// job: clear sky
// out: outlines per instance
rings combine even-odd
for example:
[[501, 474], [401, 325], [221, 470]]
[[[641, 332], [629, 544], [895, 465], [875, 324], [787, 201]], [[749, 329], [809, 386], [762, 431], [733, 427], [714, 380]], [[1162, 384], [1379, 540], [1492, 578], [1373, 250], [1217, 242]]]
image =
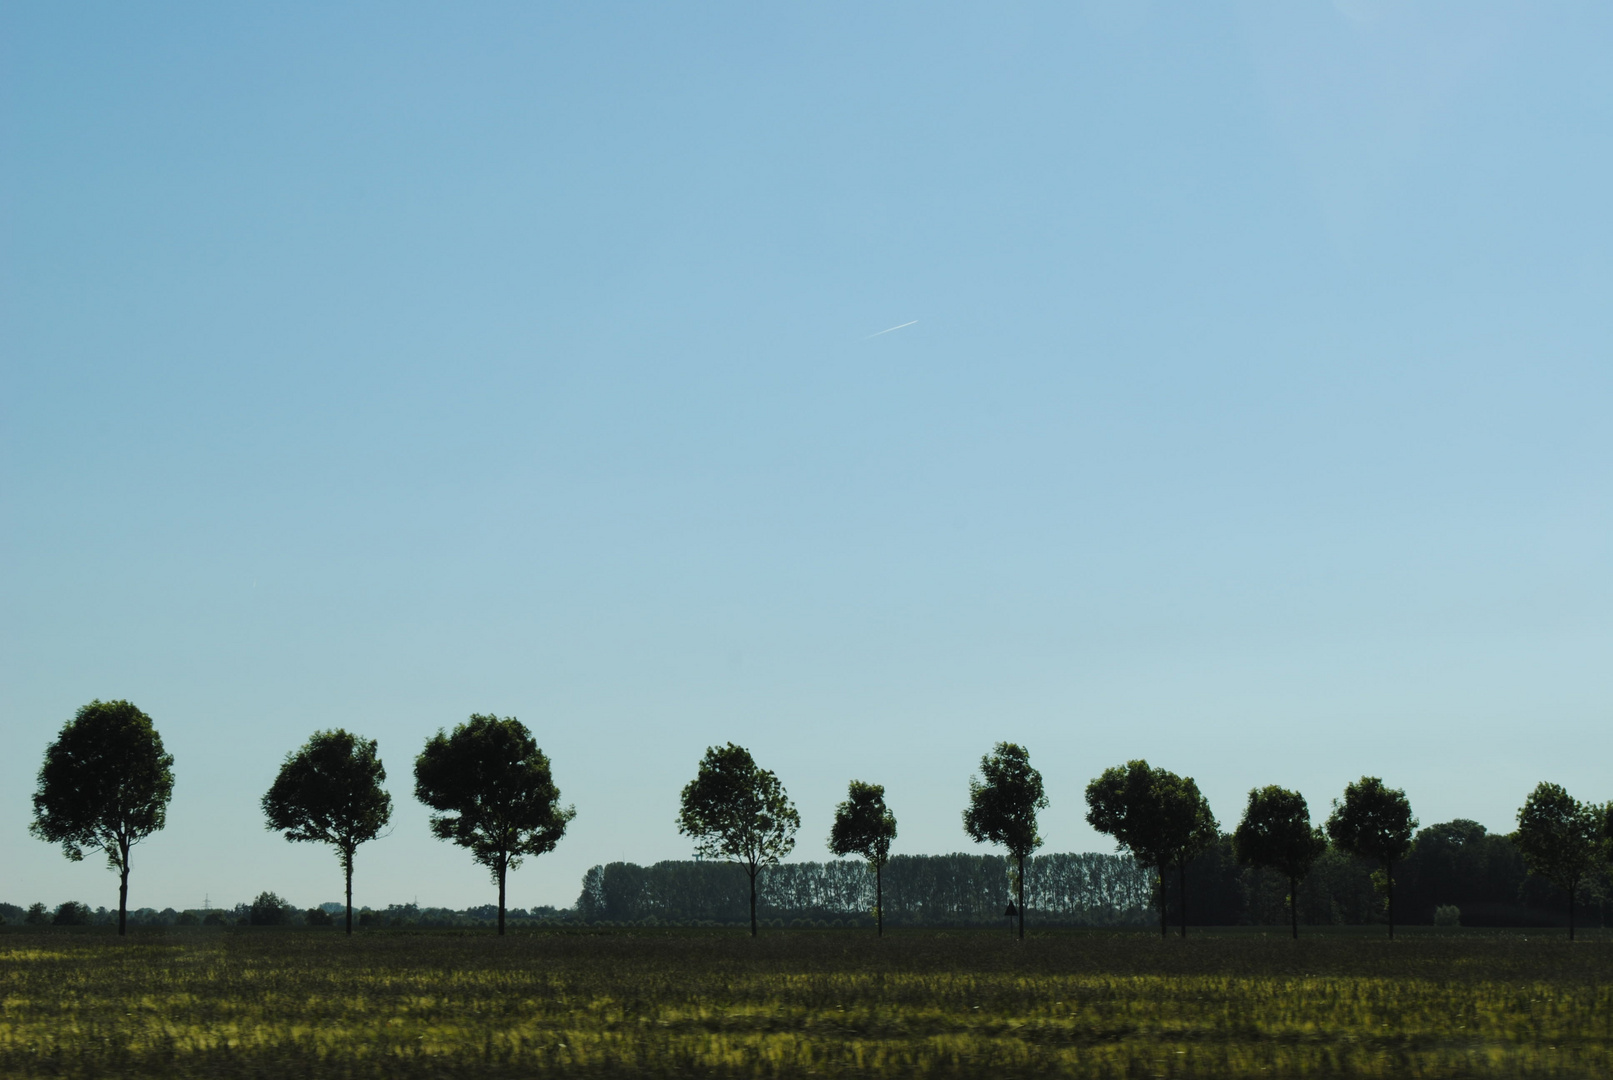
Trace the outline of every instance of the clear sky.
[[1110, 850], [1083, 822], [1086, 780], [1132, 756], [1196, 777], [1228, 829], [1251, 785], [1297, 786], [1316, 812], [1364, 772], [1405, 788], [1424, 824], [1468, 816], [1501, 831], [1542, 778], [1599, 801], [1613, 797], [1613, 9], [1604, 4], [719, 4], [410, 4], [4, 4], [0, 24], [0, 900], [115, 904], [115, 877], [26, 835], [43, 746], [83, 702], [124, 696], [151, 713], [178, 764], [168, 829], [135, 850], [133, 905], [230, 904], [270, 888], [305, 906], [340, 895], [335, 856], [266, 832], [257, 803], [283, 757], [315, 729], [340, 725], [379, 740], [396, 806], [394, 833], [359, 851], [356, 900], [465, 905], [495, 898], [469, 855], [429, 837], [410, 768], [425, 737], [478, 711], [517, 716], [533, 729], [578, 817], [559, 848], [513, 876], [511, 904], [571, 903], [590, 864], [690, 856], [672, 820], [705, 746], [734, 739], [778, 773], [803, 813], [796, 858], [822, 859], [832, 808], [852, 777], [886, 784], [905, 853], [970, 849], [959, 823], [969, 774], [996, 739], [1024, 742], [1047, 779], [1046, 850]]

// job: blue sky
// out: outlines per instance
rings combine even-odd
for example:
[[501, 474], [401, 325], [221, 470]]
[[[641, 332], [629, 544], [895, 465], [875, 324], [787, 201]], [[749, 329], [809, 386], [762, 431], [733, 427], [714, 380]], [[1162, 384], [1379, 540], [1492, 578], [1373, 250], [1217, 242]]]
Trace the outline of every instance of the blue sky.
[[1316, 812], [1363, 772], [1405, 788], [1424, 823], [1468, 816], [1501, 831], [1539, 779], [1605, 800], [1613, 726], [1613, 213], [1613, 13], [1601, 5], [1338, 3], [1329, 4], [765, 5], [8, 5], [0, 11], [0, 708], [0, 849], [7, 901], [115, 903], [114, 876], [27, 837], [28, 799], [44, 745], [84, 701], [127, 696], [154, 716], [178, 765], [168, 829], [136, 850], [134, 905], [231, 903], [270, 888], [306, 905], [339, 895], [335, 857], [266, 832], [257, 805], [281, 758], [315, 729], [340, 725], [379, 739], [397, 809], [393, 834], [359, 852], [358, 902], [490, 902], [486, 874], [427, 833], [409, 767], [425, 737], [478, 711], [517, 716], [533, 728], [578, 816], [562, 846], [514, 876], [511, 904], [570, 903], [591, 864], [688, 856], [673, 824], [677, 795], [707, 745], [734, 739], [779, 773], [803, 813], [797, 858], [821, 858], [833, 804], [853, 777], [887, 784], [904, 852], [960, 851], [967, 776], [996, 739], [1023, 741], [1048, 780], [1047, 849], [1109, 850], [1083, 823], [1082, 787], [1104, 767], [1137, 756], [1196, 777], [1229, 829], [1251, 785], [1297, 786]]

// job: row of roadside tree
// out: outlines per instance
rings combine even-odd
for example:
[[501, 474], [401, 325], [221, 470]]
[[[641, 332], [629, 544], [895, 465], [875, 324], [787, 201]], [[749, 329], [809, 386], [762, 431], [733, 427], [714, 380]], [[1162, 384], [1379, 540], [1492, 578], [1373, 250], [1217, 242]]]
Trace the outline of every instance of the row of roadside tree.
[[[1412, 853], [1418, 824], [1405, 793], [1369, 776], [1347, 786], [1323, 824], [1314, 823], [1303, 795], [1274, 785], [1251, 790], [1238, 825], [1227, 836], [1192, 779], [1135, 760], [1107, 769], [1085, 788], [1086, 821], [1113, 839], [1145, 876], [1164, 936], [1174, 882], [1181, 935], [1187, 934], [1191, 870], [1216, 852], [1286, 882], [1286, 906], [1293, 935], [1298, 936], [1303, 884], [1329, 854], [1370, 864], [1392, 938], [1396, 919], [1396, 871]], [[132, 847], [162, 828], [174, 782], [173, 763], [150, 717], [127, 701], [95, 702], [82, 707], [47, 748], [38, 778], [31, 831], [75, 860], [99, 850], [119, 876], [119, 933], [125, 932]], [[466, 848], [498, 885], [498, 933], [505, 930], [507, 875], [525, 859], [554, 849], [576, 812], [561, 803], [548, 758], [516, 718], [474, 714], [466, 722], [430, 737], [414, 762], [415, 796], [431, 809], [432, 834]], [[376, 742], [336, 729], [316, 732], [286, 759], [261, 803], [267, 826], [293, 841], [328, 843], [338, 855], [344, 878], [346, 930], [353, 931], [352, 882], [356, 849], [384, 833], [392, 807]], [[759, 766], [746, 749], [731, 743], [708, 749], [680, 799], [677, 823], [702, 861], [735, 863], [747, 878], [750, 933], [758, 932], [758, 877], [789, 878], [781, 863], [794, 849], [800, 817], [776, 774]], [[1033, 855], [1042, 846], [1038, 815], [1050, 805], [1041, 777], [1023, 746], [1002, 741], [982, 758], [962, 813], [969, 838], [1005, 849], [1012, 899], [1007, 908], [1023, 938], [1027, 906], [1039, 899]], [[1559, 887], [1566, 896], [1570, 939], [1581, 894], [1605, 880], [1613, 848], [1613, 804], [1582, 803], [1555, 784], [1541, 783], [1526, 799], [1510, 842], [1529, 871]], [[898, 824], [879, 784], [853, 780], [835, 813], [828, 849], [863, 861], [872, 877], [871, 913], [879, 933], [888, 907], [883, 889]]]
[[[1405, 923], [1478, 927], [1567, 925], [1559, 889], [1527, 870], [1513, 837], [1491, 833], [1475, 821], [1458, 820], [1420, 827], [1407, 858], [1396, 868], [1396, 898]], [[512, 928], [576, 925], [744, 925], [748, 920], [748, 881], [742, 868], [727, 862], [670, 860], [644, 866], [619, 861], [593, 867], [584, 876], [574, 907], [511, 908], [507, 917]], [[883, 870], [885, 923], [907, 927], [979, 927], [1003, 924], [1004, 900], [1014, 894], [1014, 868], [1003, 855], [960, 852], [946, 855], [892, 855]], [[1027, 924], [1045, 927], [1135, 926], [1151, 919], [1155, 875], [1126, 855], [1038, 853], [1026, 861]], [[862, 860], [787, 861], [763, 869], [758, 878], [758, 917], [762, 926], [874, 926], [874, 878]], [[1278, 873], [1238, 863], [1230, 836], [1190, 861], [1185, 875], [1192, 906], [1183, 910], [1183, 895], [1169, 878], [1165, 898], [1172, 922], [1186, 921], [1191, 926], [1263, 926], [1290, 922], [1286, 881]], [[1385, 899], [1369, 864], [1329, 847], [1300, 885], [1297, 920], [1302, 925], [1361, 925], [1385, 921]], [[129, 927], [330, 926], [342, 920], [343, 904], [327, 903], [304, 910], [267, 890], [249, 902], [184, 910], [144, 908], [128, 911]], [[468, 928], [497, 926], [496, 904], [456, 909], [401, 903], [355, 910], [355, 926], [367, 928]], [[116, 926], [118, 912], [74, 902], [22, 906], [0, 902], [0, 921], [10, 924]], [[1613, 903], [1604, 887], [1587, 890], [1593, 903], [1585, 921], [1609, 926]]]

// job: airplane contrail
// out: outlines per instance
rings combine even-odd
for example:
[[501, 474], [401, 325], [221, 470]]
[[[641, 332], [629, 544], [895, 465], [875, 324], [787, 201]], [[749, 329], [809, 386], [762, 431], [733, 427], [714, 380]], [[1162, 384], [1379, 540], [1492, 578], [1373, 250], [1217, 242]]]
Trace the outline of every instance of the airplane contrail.
[[867, 336], [862, 340], [868, 340], [874, 337], [878, 336], [916, 324], [917, 320], [910, 320], [912, 321], [897, 325]]

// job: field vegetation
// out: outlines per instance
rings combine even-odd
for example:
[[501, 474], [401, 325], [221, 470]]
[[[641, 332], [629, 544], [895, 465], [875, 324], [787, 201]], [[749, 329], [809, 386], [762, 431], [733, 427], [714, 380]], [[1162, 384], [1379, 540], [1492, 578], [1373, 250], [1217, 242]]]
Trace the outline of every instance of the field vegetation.
[[472, 1077], [670, 1075], [789, 1077], [812, 1075], [1158, 1077], [1224, 1076], [1573, 1077], [1613, 1075], [1613, 936], [1594, 930], [1572, 945], [1559, 934], [1420, 928], [1393, 942], [1365, 928], [1327, 930], [1289, 941], [1284, 930], [1207, 932], [1182, 941], [1140, 931], [1040, 932], [1018, 943], [1001, 930], [888, 930], [883, 941], [864, 930], [773, 931], [756, 940], [730, 930], [575, 929], [511, 934], [383, 931], [346, 938], [330, 930], [255, 928], [139, 930], [122, 940], [103, 928], [11, 927], [0, 933], [0, 1075], [11, 1077]]

